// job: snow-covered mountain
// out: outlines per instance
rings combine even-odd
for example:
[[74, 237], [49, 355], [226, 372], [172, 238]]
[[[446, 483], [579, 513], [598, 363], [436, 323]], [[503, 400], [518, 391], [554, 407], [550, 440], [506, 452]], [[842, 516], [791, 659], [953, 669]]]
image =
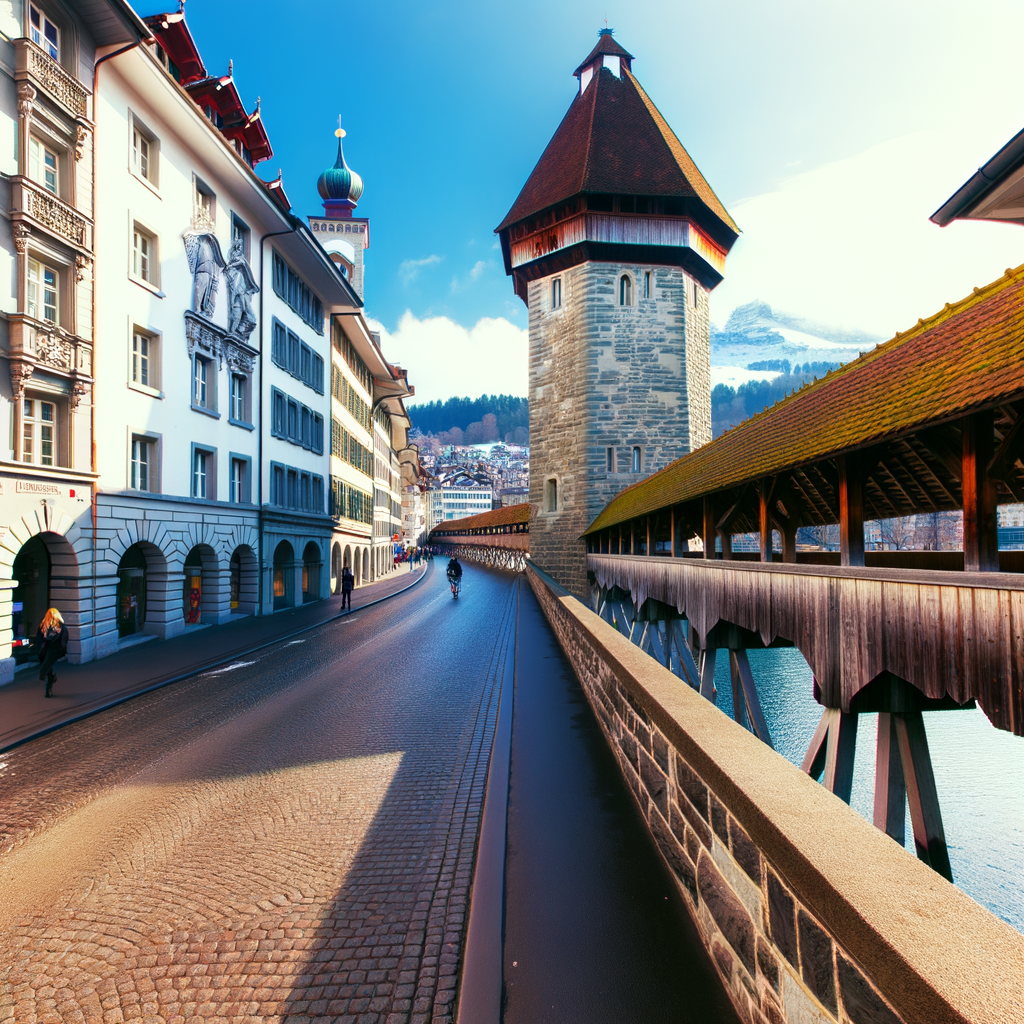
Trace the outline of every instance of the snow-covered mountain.
[[[711, 336], [712, 384], [727, 383], [734, 387], [750, 379], [770, 379], [782, 371], [784, 361], [788, 361], [794, 373], [806, 363], [845, 363], [875, 346], [882, 338], [859, 331], [849, 331], [823, 325], [772, 309], [766, 302], [755, 301], [733, 309], [723, 329], [712, 327]], [[769, 367], [760, 364], [776, 364]]]

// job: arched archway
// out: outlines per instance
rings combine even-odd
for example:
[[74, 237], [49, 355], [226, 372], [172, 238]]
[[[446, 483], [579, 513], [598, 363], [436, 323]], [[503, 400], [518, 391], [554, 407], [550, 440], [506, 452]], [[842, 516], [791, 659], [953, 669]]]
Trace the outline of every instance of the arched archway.
[[[154, 544], [147, 542], [137, 542], [129, 547], [121, 557], [117, 568], [118, 581], [116, 619], [118, 636], [122, 638], [141, 632], [152, 632], [144, 628], [154, 610], [151, 595], [157, 598], [157, 604], [166, 591], [167, 564], [162, 552]], [[161, 622], [164, 616], [157, 615]]]
[[283, 540], [277, 546], [274, 551], [273, 562], [273, 610], [290, 607], [294, 604], [294, 574], [293, 570], [295, 559], [294, 550], [290, 542]]
[[331, 562], [331, 572], [330, 589], [332, 594], [340, 593], [341, 587], [341, 580], [342, 570], [344, 563], [340, 544], [336, 542], [332, 545]]
[[76, 618], [79, 608], [79, 585], [78, 561], [74, 551], [67, 539], [59, 533], [43, 531], [28, 538], [15, 555], [11, 571], [16, 586], [11, 594], [12, 652], [17, 662], [24, 662], [30, 658], [30, 649], [40, 622], [49, 607], [56, 607], [66, 619], [69, 632], [69, 653], [75, 646], [74, 655], [80, 654], [81, 628]]
[[183, 600], [183, 615], [186, 627], [203, 624], [203, 611], [214, 616], [210, 621], [216, 622], [217, 586], [217, 557], [212, 547], [207, 544], [197, 544], [189, 551], [184, 563]]
[[258, 598], [258, 563], [252, 548], [246, 544], [237, 546], [231, 557], [229, 574], [230, 584], [230, 609], [233, 614], [244, 615], [255, 615]]
[[303, 553], [302, 580], [302, 603], [309, 603], [320, 599], [320, 577], [322, 565], [322, 560], [320, 548], [315, 542], [309, 541], [305, 547]]
[[369, 548], [364, 548], [362, 554], [362, 584], [365, 584], [369, 581], [370, 573]]

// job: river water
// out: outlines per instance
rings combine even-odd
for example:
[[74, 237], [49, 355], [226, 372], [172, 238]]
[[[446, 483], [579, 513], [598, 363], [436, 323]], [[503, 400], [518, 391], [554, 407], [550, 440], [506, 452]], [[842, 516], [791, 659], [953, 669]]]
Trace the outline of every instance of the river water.
[[[980, 709], [924, 713], [924, 717], [954, 879], [963, 891], [1017, 929], [1024, 932], [1024, 739], [994, 728]], [[749, 661], [776, 751], [794, 764], [800, 765], [823, 711], [812, 696], [812, 672], [801, 654], [794, 648], [749, 650]], [[876, 715], [863, 713], [859, 721], [852, 807], [868, 820], [872, 821]], [[731, 717], [733, 707], [728, 657], [721, 651], [716, 666], [717, 705]], [[909, 810], [906, 815], [908, 849], [913, 849]]]

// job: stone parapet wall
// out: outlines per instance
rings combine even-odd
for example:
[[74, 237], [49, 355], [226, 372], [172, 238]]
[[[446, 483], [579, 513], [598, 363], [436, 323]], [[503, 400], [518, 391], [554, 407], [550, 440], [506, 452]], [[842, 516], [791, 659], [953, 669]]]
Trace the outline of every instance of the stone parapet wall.
[[571, 662], [656, 843], [674, 877], [741, 1019], [756, 1024], [936, 1024], [940, 1022], [1024, 1022], [1024, 937], [981, 907], [704, 699], [532, 566], [528, 577], [565, 654]]

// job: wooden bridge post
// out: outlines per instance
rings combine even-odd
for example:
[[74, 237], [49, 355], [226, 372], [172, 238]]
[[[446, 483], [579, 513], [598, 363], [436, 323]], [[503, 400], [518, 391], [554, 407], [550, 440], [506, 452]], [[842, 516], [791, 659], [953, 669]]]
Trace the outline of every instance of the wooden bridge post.
[[963, 454], [962, 471], [964, 571], [999, 572], [997, 513], [997, 483], [988, 473], [989, 464], [993, 457], [994, 443], [994, 415], [990, 411], [964, 417], [962, 421]]
[[899, 749], [895, 716], [886, 712], [879, 712], [877, 728], [875, 785], [873, 822], [875, 826], [897, 841], [902, 846], [905, 841], [905, 819], [906, 787]]
[[712, 559], [716, 557], [716, 546], [715, 541], [717, 533], [713, 499], [706, 495], [703, 499], [703, 533], [704, 559]]
[[761, 740], [774, 749], [750, 667], [746, 649], [730, 649], [730, 665], [733, 690], [734, 712], [736, 721], [742, 725], [741, 706], [745, 706], [750, 730]]
[[857, 713], [844, 713], [838, 708], [825, 708], [823, 714], [801, 766], [803, 771], [816, 779], [824, 773], [822, 784], [846, 803], [850, 802], [852, 787], [858, 718]]
[[769, 513], [769, 505], [773, 488], [772, 481], [765, 479], [760, 482], [758, 490], [758, 514], [760, 541], [760, 561], [765, 562], [772, 562], [772, 525]]
[[865, 562], [864, 555], [863, 506], [863, 484], [862, 477], [856, 456], [838, 456], [839, 478], [839, 504], [841, 559], [841, 566], [863, 566]]
[[791, 520], [781, 532], [782, 534], [783, 562], [788, 563], [797, 563], [796, 547], [797, 525], [793, 520]]

